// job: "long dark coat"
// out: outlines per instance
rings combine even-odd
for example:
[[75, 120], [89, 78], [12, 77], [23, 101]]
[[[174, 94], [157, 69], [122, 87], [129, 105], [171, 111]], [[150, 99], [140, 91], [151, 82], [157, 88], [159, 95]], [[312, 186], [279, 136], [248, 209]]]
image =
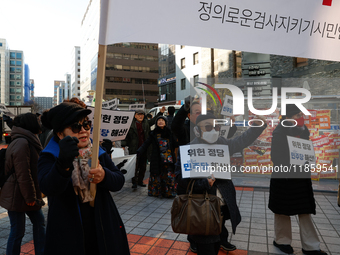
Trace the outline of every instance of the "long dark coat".
[[[123, 147], [128, 146], [129, 154], [136, 154], [139, 147], [138, 144], [139, 144], [139, 140], [137, 128], [136, 123], [136, 119], [134, 118], [132, 122], [128, 133], [125, 139], [121, 142], [121, 146]], [[143, 141], [146, 141], [150, 132], [150, 127], [155, 124], [155, 120], [156, 120], [158, 116], [162, 116], [164, 114], [160, 112], [157, 115], [149, 121], [145, 117], [142, 122], [142, 127], [144, 132], [145, 140]]]
[[36, 205], [32, 206], [28, 206], [27, 203], [32, 203], [37, 199], [41, 200], [41, 194], [38, 183], [37, 171], [37, 167], [39, 154], [42, 149], [38, 136], [27, 130], [19, 127], [13, 126], [11, 135], [13, 140], [8, 147], [6, 153], [5, 172], [8, 173], [14, 172], [8, 179], [1, 190], [0, 201], [0, 205], [10, 211], [24, 212], [27, 211], [35, 211], [41, 209], [41, 206]]
[[[229, 210], [230, 218], [232, 226], [233, 233], [235, 234], [237, 225], [241, 222], [241, 216], [237, 205], [236, 198], [236, 192], [232, 180], [217, 179], [212, 187], [210, 187], [207, 178], [195, 178], [195, 185], [194, 183], [193, 193], [205, 193], [206, 191], [210, 194], [216, 195], [216, 188], [218, 188]], [[223, 144], [228, 145], [230, 155], [240, 151], [254, 142], [261, 134], [266, 127], [267, 126], [257, 127], [250, 128], [239, 136], [232, 139], [226, 139], [220, 136], [215, 144]], [[181, 170], [180, 153], [176, 163], [176, 178], [178, 182], [177, 191], [177, 195], [185, 194], [188, 185], [191, 179], [189, 178], [182, 178]], [[196, 242], [207, 243], [213, 243], [219, 241], [219, 236], [207, 236], [191, 235], [192, 239]], [[206, 143], [205, 141], [199, 138], [195, 138], [190, 144], [199, 144]]]
[[[153, 131], [151, 131], [148, 137], [148, 138], [138, 150], [138, 154], [142, 154], [146, 151], [151, 144], [152, 146], [150, 160], [150, 173], [153, 174], [157, 174], [157, 175], [161, 174], [163, 167], [163, 163], [160, 156], [160, 150], [157, 135], [160, 131], [160, 129], [156, 127]], [[169, 139], [169, 146], [171, 150], [173, 160], [174, 164], [176, 160], [174, 152], [175, 148], [178, 147], [177, 143], [172, 134], [170, 130], [169, 130], [166, 126], [162, 132], [162, 138], [166, 138]]]
[[[315, 208], [316, 208], [313, 192], [312, 183], [310, 175], [305, 178], [295, 178], [291, 175], [289, 175], [290, 178], [284, 178], [288, 176], [284, 174], [277, 172], [279, 173], [273, 173], [270, 183], [269, 209], [274, 213], [287, 215], [306, 214], [316, 214]], [[275, 129], [273, 133], [271, 152], [271, 157], [274, 167], [287, 166], [293, 169], [290, 165], [290, 157], [287, 136], [299, 136], [299, 138], [309, 140], [309, 131], [305, 125], [304, 128], [294, 127], [284, 127], [280, 124]], [[284, 125], [288, 125], [287, 121]]]
[[[59, 146], [53, 137], [47, 146], [40, 155], [38, 166], [39, 171], [38, 175], [41, 191], [48, 196], [49, 208], [47, 220], [46, 237], [45, 254], [51, 255], [70, 254], [85, 255], [84, 244], [83, 229], [78, 196], [75, 194], [72, 183], [71, 176], [66, 177], [61, 174], [56, 165], [57, 158], [59, 154]], [[124, 176], [113, 163], [105, 151], [100, 148], [99, 157], [99, 161], [105, 172], [105, 178], [101, 183], [97, 184], [97, 188], [94, 207], [94, 218], [100, 255], [126, 255], [130, 254], [125, 228], [115, 204], [111, 196], [110, 192], [118, 191], [123, 187], [125, 180]]]

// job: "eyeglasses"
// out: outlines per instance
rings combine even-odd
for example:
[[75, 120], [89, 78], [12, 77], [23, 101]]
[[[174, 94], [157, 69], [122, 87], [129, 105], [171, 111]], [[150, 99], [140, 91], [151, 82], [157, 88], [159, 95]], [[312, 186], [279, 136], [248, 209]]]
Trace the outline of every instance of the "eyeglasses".
[[84, 121], [82, 124], [78, 123], [75, 123], [70, 126], [70, 129], [71, 127], [73, 133], [78, 133], [80, 132], [82, 127], [87, 131], [90, 130], [92, 122], [89, 119], [88, 121]]
[[220, 125], [214, 125], [216, 126], [210, 125], [206, 125], [204, 126], [200, 126], [201, 128], [204, 127], [206, 132], [207, 130], [209, 133], [212, 129], [216, 129], [214, 130], [218, 131], [220, 130]]

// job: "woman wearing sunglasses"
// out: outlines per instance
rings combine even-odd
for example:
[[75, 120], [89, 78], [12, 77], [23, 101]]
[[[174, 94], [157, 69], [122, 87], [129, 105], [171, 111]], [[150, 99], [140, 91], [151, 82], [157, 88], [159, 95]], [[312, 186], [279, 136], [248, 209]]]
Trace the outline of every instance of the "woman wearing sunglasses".
[[[90, 170], [90, 165], [92, 146], [90, 139], [91, 122], [86, 116], [92, 112], [74, 103], [64, 102], [44, 113], [41, 118], [42, 124], [53, 130], [54, 135], [40, 156], [38, 164], [38, 175], [41, 191], [48, 196], [49, 208], [46, 233], [45, 254], [61, 254], [65, 252], [69, 254], [129, 254], [129, 249], [125, 229], [110, 192], [119, 191], [123, 186], [125, 180], [123, 175], [117, 168], [104, 150], [99, 149], [99, 164], [97, 168]], [[89, 188], [91, 182], [97, 184], [97, 191], [93, 208], [88, 203], [94, 199], [90, 193]]]

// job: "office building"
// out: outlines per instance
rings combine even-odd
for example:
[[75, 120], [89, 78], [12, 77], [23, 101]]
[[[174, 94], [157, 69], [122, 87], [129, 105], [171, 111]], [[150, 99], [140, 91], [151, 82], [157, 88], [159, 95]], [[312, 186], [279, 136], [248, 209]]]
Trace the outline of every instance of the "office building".
[[52, 108], [53, 106], [52, 101], [53, 103], [53, 98], [51, 97], [36, 97], [35, 96], [34, 101], [39, 107], [39, 112], [41, 113], [45, 110]]
[[8, 105], [9, 101], [9, 47], [7, 42], [6, 39], [1, 39], [0, 37], [0, 103]]
[[53, 101], [52, 103], [53, 107], [61, 103], [65, 98], [65, 93], [64, 95], [65, 89], [65, 81], [54, 81], [54, 94]]
[[24, 79], [25, 75], [24, 66], [24, 60], [23, 51], [14, 50], [10, 50], [9, 71], [9, 88], [10, 86], [9, 95], [9, 105], [23, 105], [24, 103]]
[[158, 52], [159, 64], [159, 80], [158, 78], [159, 96], [158, 105], [172, 104], [176, 103], [176, 50], [176, 45], [163, 44], [159, 44]]
[[[126, 42], [107, 46], [105, 74], [103, 97], [104, 100], [109, 100], [114, 98], [118, 98], [122, 104], [141, 103], [149, 104], [149, 108], [153, 107], [158, 98], [158, 88], [157, 84], [158, 76], [158, 44], [134, 43], [130, 43]], [[88, 90], [96, 90], [97, 60], [98, 52], [99, 14], [100, 16], [99, 0], [90, 0], [82, 22], [81, 32], [82, 36], [81, 49], [81, 98], [84, 102], [88, 95]]]
[[80, 98], [80, 94], [81, 72], [81, 50], [79, 46], [74, 46], [71, 53], [71, 62], [70, 79], [69, 83], [67, 80], [68, 78], [65, 80], [68, 85], [67, 88], [67, 94], [69, 98], [75, 97]]

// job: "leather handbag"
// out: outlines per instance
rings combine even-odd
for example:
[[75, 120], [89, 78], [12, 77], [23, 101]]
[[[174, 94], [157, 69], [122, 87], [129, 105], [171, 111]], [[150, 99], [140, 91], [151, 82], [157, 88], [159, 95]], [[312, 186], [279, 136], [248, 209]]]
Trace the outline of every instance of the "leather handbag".
[[[193, 188], [195, 181], [190, 181], [189, 185], [188, 185], [186, 194], [176, 196], [173, 202], [171, 210], [171, 224], [172, 228], [175, 233], [179, 233], [193, 235], [220, 235], [222, 228], [222, 220], [220, 204], [220, 200], [217, 196], [206, 193], [204, 194], [192, 194]], [[188, 190], [191, 183], [191, 188], [188, 195]]]

